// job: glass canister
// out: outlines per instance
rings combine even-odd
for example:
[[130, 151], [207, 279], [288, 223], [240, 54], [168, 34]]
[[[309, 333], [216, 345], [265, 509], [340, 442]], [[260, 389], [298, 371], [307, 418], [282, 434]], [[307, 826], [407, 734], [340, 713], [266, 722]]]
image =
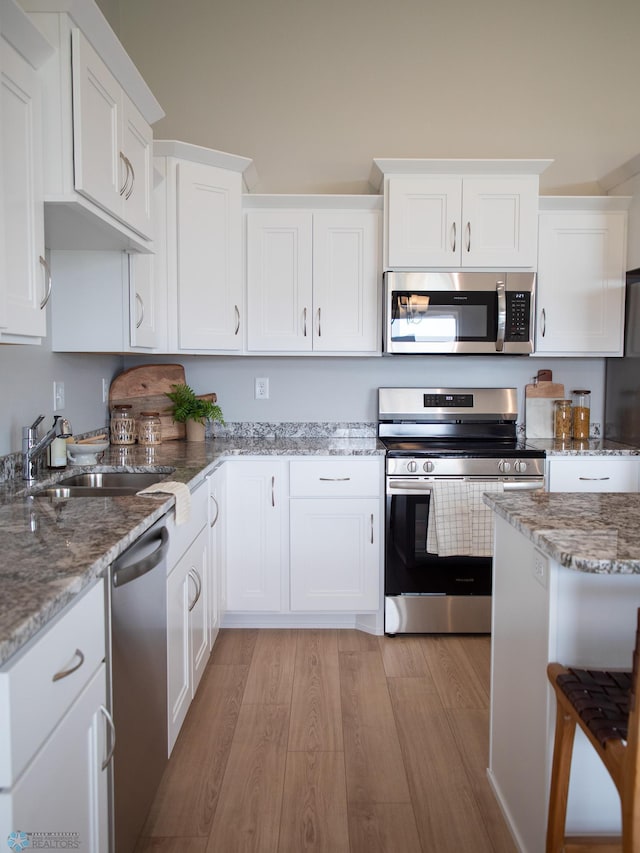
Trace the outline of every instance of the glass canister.
[[572, 409], [571, 400], [567, 399], [558, 399], [554, 401], [554, 438], [562, 440], [570, 439], [572, 435]]
[[138, 422], [137, 433], [139, 444], [147, 447], [159, 445], [162, 439], [161, 430], [161, 421], [158, 412], [141, 412]]
[[114, 405], [111, 411], [110, 424], [110, 439], [112, 444], [117, 445], [131, 445], [135, 443], [136, 435], [136, 426], [135, 419], [131, 405], [124, 404], [122, 405]]
[[588, 439], [590, 428], [590, 390], [572, 390], [573, 400], [573, 439]]

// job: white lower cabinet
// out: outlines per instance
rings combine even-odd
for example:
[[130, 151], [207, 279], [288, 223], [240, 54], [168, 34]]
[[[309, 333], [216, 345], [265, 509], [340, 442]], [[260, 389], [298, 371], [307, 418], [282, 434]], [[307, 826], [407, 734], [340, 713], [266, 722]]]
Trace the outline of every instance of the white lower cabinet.
[[288, 487], [287, 482], [288, 467], [285, 461], [252, 459], [227, 462], [225, 507], [226, 567], [226, 611], [280, 611], [288, 605], [282, 594], [282, 571], [286, 564], [286, 531]]
[[169, 754], [172, 750], [209, 656], [208, 609], [208, 571], [209, 529], [206, 523], [208, 488], [202, 483], [192, 494], [189, 520], [180, 527], [174, 525], [170, 531], [167, 584], [167, 689]]
[[[92, 853], [101, 853], [109, 848], [108, 792], [110, 751], [114, 743], [107, 707], [104, 584], [98, 583], [75, 602], [0, 669], [0, 756], [0, 837], [7, 838], [12, 831], [30, 833], [30, 846], [75, 848]], [[64, 771], [64, 783], [52, 784], [52, 780], [60, 781]]]
[[375, 498], [297, 498], [290, 501], [290, 519], [291, 611], [351, 611], [374, 610], [378, 607], [380, 562], [379, 557], [379, 500]]
[[568, 457], [548, 457], [546, 461], [546, 489], [551, 492], [638, 492], [640, 485], [640, 463], [637, 456], [602, 456], [584, 455]]
[[207, 478], [209, 486], [208, 522], [209, 538], [209, 554], [207, 584], [208, 632], [209, 651], [211, 652], [219, 631], [221, 615], [225, 605], [225, 591], [222, 587], [222, 580], [220, 568], [223, 562], [224, 548], [224, 519], [226, 512], [224, 484], [225, 476], [225, 470], [223, 466], [214, 470]]

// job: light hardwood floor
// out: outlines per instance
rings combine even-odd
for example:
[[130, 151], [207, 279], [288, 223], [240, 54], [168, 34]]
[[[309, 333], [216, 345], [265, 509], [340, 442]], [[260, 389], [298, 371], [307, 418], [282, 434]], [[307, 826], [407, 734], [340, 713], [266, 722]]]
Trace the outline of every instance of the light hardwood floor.
[[488, 761], [490, 638], [479, 636], [421, 636], [373, 637], [355, 630], [221, 630], [199, 689], [179, 737], [137, 848], [137, 853], [251, 853], [514, 853], [515, 848], [485, 775]]

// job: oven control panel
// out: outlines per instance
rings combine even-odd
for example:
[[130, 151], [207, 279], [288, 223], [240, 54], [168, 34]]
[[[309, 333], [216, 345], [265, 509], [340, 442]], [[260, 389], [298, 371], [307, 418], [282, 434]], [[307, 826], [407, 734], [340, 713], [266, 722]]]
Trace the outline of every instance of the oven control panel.
[[472, 408], [474, 404], [473, 394], [467, 393], [425, 393], [423, 396], [423, 404], [425, 408]]
[[429, 475], [435, 477], [489, 477], [507, 479], [522, 477], [544, 477], [544, 458], [475, 458], [471, 457], [457, 458], [425, 458], [404, 456], [396, 457], [388, 456], [386, 460], [386, 474], [393, 476], [420, 476]]

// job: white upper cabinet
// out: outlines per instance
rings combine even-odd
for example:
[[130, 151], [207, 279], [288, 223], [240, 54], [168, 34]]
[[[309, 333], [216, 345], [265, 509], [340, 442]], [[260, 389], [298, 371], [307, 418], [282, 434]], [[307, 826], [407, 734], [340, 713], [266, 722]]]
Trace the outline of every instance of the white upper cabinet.
[[72, 34], [73, 123], [75, 189], [147, 239], [152, 239], [151, 191], [152, 187], [152, 130], [79, 29], [73, 27]]
[[10, 3], [2, 7], [3, 16], [0, 43], [0, 342], [23, 343], [39, 343], [46, 334], [46, 304], [50, 294], [51, 280], [45, 258], [40, 102], [40, 88], [36, 67], [52, 50], [23, 13]]
[[419, 268], [535, 268], [537, 249], [537, 222], [539, 174], [550, 161], [449, 161], [427, 160], [375, 160], [371, 181], [377, 188], [384, 185], [386, 234], [384, 269]]
[[342, 353], [374, 353], [379, 351], [379, 309], [381, 216], [374, 198], [369, 209], [249, 209], [247, 215], [247, 350], [251, 352]]
[[161, 180], [154, 193], [157, 240], [155, 261], [157, 299], [167, 298], [167, 352], [218, 353], [242, 352], [244, 339], [243, 306], [242, 219], [241, 204], [242, 192], [253, 175], [251, 159], [174, 141], [155, 141], [154, 146], [154, 165]]
[[152, 204], [152, 140], [151, 125], [165, 114], [92, 0], [61, 1], [57, 4], [48, 0], [20, 0], [37, 27], [56, 50], [40, 70], [43, 94], [45, 235], [47, 248], [68, 250], [122, 250], [153, 251]]
[[544, 197], [540, 199], [538, 276], [537, 287], [536, 355], [581, 356], [617, 356], [623, 353], [624, 298], [626, 259], [626, 234], [628, 197], [582, 197], [568, 198]]

